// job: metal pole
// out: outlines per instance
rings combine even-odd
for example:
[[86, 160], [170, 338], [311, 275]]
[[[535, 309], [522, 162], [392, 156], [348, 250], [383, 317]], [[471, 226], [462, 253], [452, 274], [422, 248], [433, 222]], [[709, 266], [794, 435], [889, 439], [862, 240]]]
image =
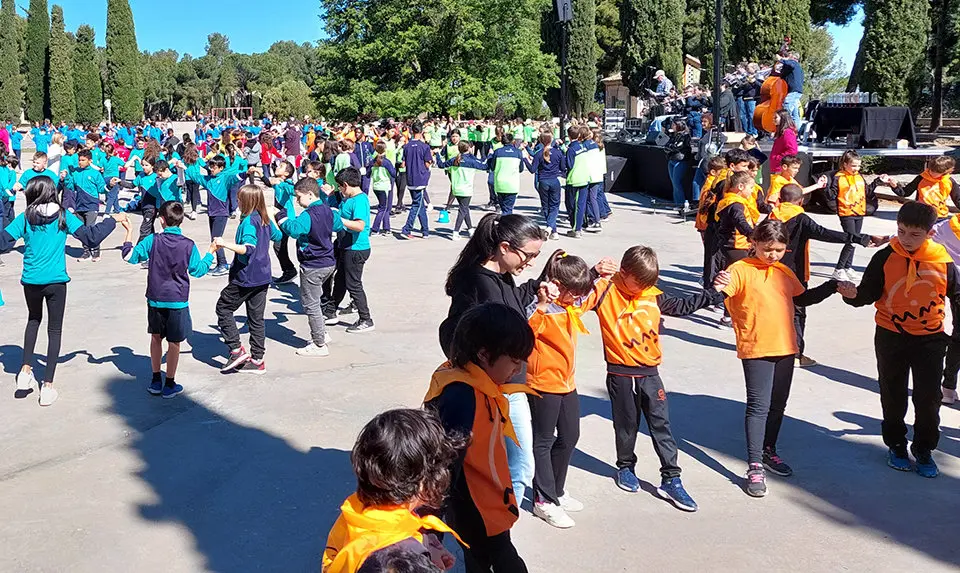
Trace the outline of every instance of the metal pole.
[[560, 140], [562, 141], [566, 134], [566, 130], [565, 126], [568, 113], [568, 100], [567, 69], [567, 38], [568, 28], [566, 20], [560, 22], [561, 28], [561, 55], [561, 76], [560, 99]]
[[723, 25], [722, 20], [723, 0], [715, 0], [715, 38], [713, 72], [714, 79], [713, 100], [713, 107], [714, 125], [717, 126], [720, 118], [719, 105], [722, 62]]

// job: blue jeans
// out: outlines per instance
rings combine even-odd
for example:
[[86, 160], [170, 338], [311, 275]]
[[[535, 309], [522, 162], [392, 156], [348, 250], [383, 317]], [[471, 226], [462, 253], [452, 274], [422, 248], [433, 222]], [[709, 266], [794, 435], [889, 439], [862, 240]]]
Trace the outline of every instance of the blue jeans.
[[421, 230], [424, 237], [429, 236], [429, 224], [426, 211], [424, 207], [424, 189], [408, 189], [411, 197], [411, 206], [408, 215], [407, 220], [402, 229], [402, 234], [408, 234], [412, 232], [415, 221], [419, 219]]
[[524, 392], [506, 394], [509, 401], [509, 415], [519, 443], [519, 447], [509, 437], [505, 440], [510, 473], [517, 504], [521, 504], [525, 494], [526, 488], [532, 486], [534, 469], [532, 422], [528, 398]]
[[541, 180], [538, 189], [540, 193], [542, 211], [548, 228], [550, 228], [552, 232], [556, 232], [559, 211], [561, 191], [560, 183], [558, 179], [551, 179], [549, 180]]
[[670, 160], [668, 166], [668, 170], [673, 189], [673, 201], [675, 205], [682, 205], [686, 199], [684, 187], [684, 177], [688, 167], [687, 162]]
[[599, 222], [601, 216], [600, 199], [603, 189], [603, 183], [591, 183], [588, 187], [586, 211], [585, 212], [587, 222], [592, 225]]
[[784, 101], [784, 108], [790, 113], [795, 125], [799, 130], [800, 124], [800, 101], [802, 94], [798, 92], [789, 92]]
[[748, 134], [756, 136], [758, 132], [753, 122], [753, 117], [756, 106], [756, 100], [749, 100], [737, 99], [738, 109], [743, 131]]
[[106, 194], [105, 207], [105, 214], [118, 213], [120, 212], [120, 208], [118, 199], [120, 186], [119, 185], [109, 187]]
[[231, 214], [238, 210], [239, 206], [238, 201], [238, 192], [240, 183], [238, 182], [230, 186], [228, 193], [228, 207]]
[[517, 195], [512, 193], [498, 193], [497, 195], [498, 203], [500, 207], [502, 215], [508, 215], [513, 213], [514, 206], [516, 201]]
[[601, 220], [605, 219], [611, 215], [612, 211], [607, 200], [605, 192], [605, 183], [601, 183], [598, 190], [597, 197]]
[[702, 116], [701, 112], [692, 111], [688, 114], [687, 123], [690, 129], [690, 134], [692, 138], [699, 138], [703, 136], [703, 131]]
[[[578, 231], [582, 230], [585, 217], [587, 210], [587, 206], [590, 193], [590, 186], [586, 185], [581, 187], [572, 187], [568, 186], [567, 207], [569, 217], [572, 229]], [[596, 198], [594, 195], [593, 200], [594, 207], [596, 204]]]
[[694, 202], [699, 202], [703, 184], [705, 183], [707, 175], [704, 170], [698, 167], [695, 172], [692, 185], [692, 198]]

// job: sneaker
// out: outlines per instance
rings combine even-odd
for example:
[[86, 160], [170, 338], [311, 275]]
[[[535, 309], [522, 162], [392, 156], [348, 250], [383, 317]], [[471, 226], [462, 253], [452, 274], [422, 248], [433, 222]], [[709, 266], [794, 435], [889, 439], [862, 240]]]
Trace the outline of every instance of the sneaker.
[[846, 269], [836, 269], [831, 276], [832, 279], [840, 282], [849, 280], [846, 273]]
[[657, 493], [664, 499], [671, 501], [677, 508], [685, 511], [694, 512], [698, 510], [698, 505], [685, 490], [679, 477], [672, 478], [663, 478], [661, 486], [657, 488]]
[[81, 257], [77, 258], [77, 262], [88, 262], [92, 259], [89, 253], [84, 253]]
[[462, 237], [461, 236], [459, 232], [453, 232], [451, 235], [451, 240], [454, 241], [460, 241]]
[[170, 399], [175, 397], [183, 391], [182, 385], [178, 384], [171, 385], [173, 386], [167, 385], [164, 386], [162, 392], [162, 399]]
[[238, 350], [231, 351], [226, 363], [221, 369], [221, 373], [223, 373], [236, 369], [241, 365], [251, 359], [250, 355], [242, 345]]
[[227, 275], [229, 272], [229, 268], [226, 266], [218, 266], [208, 273], [212, 276], [216, 276], [217, 277]]
[[752, 497], [764, 497], [767, 493], [767, 489], [765, 481], [765, 473], [762, 464], [751, 463], [746, 474], [746, 493]]
[[565, 494], [559, 497], [560, 506], [564, 511], [571, 512], [578, 512], [584, 510], [584, 504], [572, 497], [568, 494]]
[[581, 231], [571, 230], [567, 232], [567, 236], [571, 238], [575, 238], [578, 239], [582, 238], [583, 234], [583, 232]]
[[348, 315], [357, 313], [357, 308], [355, 303], [352, 301], [346, 306], [337, 310], [340, 315]]
[[358, 333], [374, 331], [375, 330], [375, 326], [373, 321], [369, 319], [365, 320], [361, 319], [346, 329], [346, 333]]
[[237, 368], [238, 372], [257, 374], [262, 374], [266, 372], [265, 362], [262, 358], [258, 361], [251, 358]]
[[572, 528], [575, 524], [573, 519], [569, 517], [562, 507], [553, 503], [544, 501], [544, 502], [537, 501], [534, 505], [534, 515], [542, 519], [548, 524], [557, 528], [563, 529]]
[[549, 239], [554, 241], [559, 240], [560, 236], [559, 235], [556, 231], [552, 231], [550, 234]]
[[411, 232], [400, 232], [395, 235], [397, 239], [404, 240], [412, 240], [418, 238], [418, 237]]
[[845, 269], [846, 280], [850, 282], [856, 283], [860, 283], [860, 276], [851, 268], [847, 268], [849, 269]]
[[39, 405], [44, 407], [52, 405], [58, 398], [58, 391], [54, 388], [52, 384], [46, 383], [40, 387], [39, 398]]
[[91, 257], [91, 261], [92, 263], [96, 263], [100, 262], [101, 258], [98, 254], [97, 256], [93, 256]]
[[725, 315], [720, 318], [720, 328], [727, 329], [732, 328], [732, 318]]
[[148, 393], [152, 395], [161, 395], [163, 391], [164, 387], [162, 380], [157, 380], [151, 382], [147, 389]]
[[188, 212], [184, 214], [188, 219], [193, 220], [197, 219], [196, 218], [196, 214], [193, 212]]
[[26, 372], [22, 371], [17, 374], [16, 379], [17, 391], [25, 391], [30, 390], [34, 386], [39, 385], [31, 371]]
[[325, 331], [324, 336], [324, 345], [330, 344], [332, 341], [332, 337], [328, 331]]
[[467, 232], [468, 237], [473, 237], [474, 233], [474, 228], [469, 228], [468, 227]]
[[284, 284], [293, 282], [297, 275], [297, 271], [288, 271], [283, 273], [282, 273], [280, 277], [274, 281], [276, 285], [277, 284]]
[[603, 229], [602, 230], [602, 226], [599, 222], [585, 229], [587, 232], [594, 233], [601, 233]]
[[939, 474], [939, 470], [930, 453], [916, 455], [916, 472], [921, 476], [927, 478], [936, 478]]
[[328, 314], [324, 313], [325, 321], [325, 325], [330, 326], [339, 325], [340, 321], [336, 313]]
[[146, 270], [149, 269], [149, 261], [143, 261], [140, 266], [142, 267], [140, 268]]
[[891, 448], [888, 451], [887, 465], [892, 468], [899, 471], [908, 472], [914, 470], [906, 450], [898, 451]]
[[329, 356], [329, 348], [325, 345], [318, 346], [317, 344], [311, 342], [310, 344], [297, 350], [296, 353], [298, 356], [311, 357], [322, 357]]
[[639, 491], [640, 487], [640, 483], [632, 468], [620, 468], [615, 477], [616, 484], [623, 490], [628, 492], [635, 493]]
[[784, 462], [777, 454], [775, 449], [767, 447], [763, 451], [763, 466], [769, 471], [777, 475], [784, 477], [790, 477], [793, 473], [792, 468]]
[[942, 397], [941, 402], [944, 404], [951, 405], [955, 403], [958, 399], [958, 394], [957, 390], [943, 387], [942, 390]]
[[721, 305], [715, 305], [708, 308], [713, 312], [719, 314], [723, 314], [725, 310], [725, 308], [723, 304], [719, 304]]
[[817, 361], [805, 355], [801, 355], [797, 360], [797, 365], [802, 368], [807, 368], [819, 365]]

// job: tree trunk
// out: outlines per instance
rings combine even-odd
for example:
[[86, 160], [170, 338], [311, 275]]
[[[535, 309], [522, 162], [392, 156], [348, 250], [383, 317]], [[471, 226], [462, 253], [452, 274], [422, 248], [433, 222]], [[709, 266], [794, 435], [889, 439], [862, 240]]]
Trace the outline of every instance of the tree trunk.
[[861, 39], [848, 82], [846, 89], [847, 92], [854, 92], [859, 84], [864, 64], [864, 41], [866, 37], [866, 22], [865, 20], [864, 29], [864, 35]]

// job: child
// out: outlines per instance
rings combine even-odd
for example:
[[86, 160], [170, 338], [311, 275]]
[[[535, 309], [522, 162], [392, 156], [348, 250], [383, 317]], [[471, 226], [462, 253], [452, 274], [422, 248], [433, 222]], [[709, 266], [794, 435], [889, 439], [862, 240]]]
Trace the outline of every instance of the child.
[[727, 164], [724, 156], [713, 156], [707, 162], [706, 166], [707, 174], [702, 185], [702, 192], [699, 197], [698, 210], [695, 219], [695, 227], [701, 235], [702, 242], [706, 244], [707, 238], [705, 233], [708, 227], [707, 222], [707, 212], [711, 206], [715, 206], [717, 199], [712, 193], [718, 181], [723, 182], [728, 178]]
[[537, 188], [541, 203], [541, 213], [549, 230], [551, 240], [559, 240], [559, 235], [557, 231], [557, 221], [559, 214], [561, 188], [559, 179], [560, 175], [566, 173], [565, 156], [558, 147], [554, 145], [554, 140], [551, 134], [545, 133], [539, 137], [540, 149], [534, 153], [532, 160], [525, 155], [524, 163], [528, 170], [535, 175]]
[[[284, 161], [275, 166], [274, 175], [266, 183], [273, 187], [275, 207], [288, 216], [294, 216], [294, 184], [292, 179], [295, 169], [290, 162]], [[288, 237], [284, 236], [280, 241], [274, 244], [274, 249], [281, 267], [281, 276], [273, 282], [277, 284], [291, 283], [297, 275], [296, 269], [289, 256]]]
[[[162, 204], [158, 211], [163, 229], [161, 233], [152, 234], [133, 246], [133, 227], [125, 221], [126, 237], [121, 252], [123, 258], [131, 265], [153, 260], [155, 264], [149, 266], [147, 280], [148, 332], [151, 336], [150, 352], [151, 356], [152, 378], [147, 391], [152, 395], [160, 395], [164, 398], [173, 398], [183, 390], [182, 385], [176, 383], [175, 379], [180, 355], [180, 345], [192, 331], [192, 323], [188, 306], [190, 286], [190, 277], [201, 278], [207, 273], [213, 261], [213, 253], [218, 249], [215, 244], [211, 244], [208, 251], [202, 258], [194, 242], [183, 235], [180, 227], [184, 217], [184, 208], [181, 202], [168, 201]], [[163, 340], [167, 340], [167, 366], [165, 380], [161, 379], [162, 346]]]
[[[101, 173], [92, 166], [92, 152], [88, 149], [83, 149], [78, 154], [78, 166], [69, 176], [68, 186], [75, 190], [75, 207], [76, 215], [84, 221], [84, 225], [89, 226], [96, 224], [98, 216], [100, 201], [100, 195], [106, 190], [106, 184]], [[100, 249], [95, 247], [91, 249], [85, 245], [82, 255], [77, 261], [84, 262], [88, 261], [99, 262], [100, 258]]]
[[597, 295], [584, 306], [596, 311], [599, 319], [608, 373], [606, 383], [611, 402], [617, 457], [616, 484], [627, 492], [639, 492], [640, 486], [635, 469], [637, 458], [634, 450], [641, 413], [646, 420], [655, 450], [660, 460], [661, 483], [657, 493], [683, 511], [696, 511], [698, 506], [685, 490], [680, 479], [681, 470], [677, 463], [677, 445], [670, 428], [666, 394], [657, 368], [663, 359], [658, 338], [661, 316], [684, 316], [723, 300], [717, 291], [724, 282], [724, 276], [718, 277], [717, 287], [688, 297], [673, 297], [665, 295], [656, 287], [660, 270], [656, 254], [650, 247], [633, 246], [624, 253], [618, 273], [608, 280], [602, 278], [596, 286]]
[[[798, 184], [795, 178], [800, 169], [802, 162], [798, 156], [794, 155], [787, 155], [781, 161], [781, 168], [780, 173], [772, 174], [770, 178], [770, 186], [766, 198], [766, 202], [772, 206], [777, 205], [780, 200], [780, 191], [786, 184]], [[803, 194], [806, 195], [818, 189], [825, 188], [829, 182], [828, 178], [823, 174], [818, 180], [816, 184], [803, 188]]]
[[69, 211], [74, 212], [76, 209], [76, 191], [72, 183], [72, 174], [78, 167], [78, 146], [76, 141], [66, 141], [63, 146], [64, 153], [60, 161], [59, 172], [63, 197], [63, 205]]
[[192, 144], [188, 144], [185, 148], [183, 153], [182, 162], [185, 166], [184, 183], [186, 195], [186, 199], [190, 204], [191, 210], [184, 215], [188, 218], [195, 221], [198, 208], [202, 202], [200, 191], [200, 187], [204, 180], [200, 169], [206, 167], [206, 161], [200, 156], [196, 146]]
[[724, 194], [717, 204], [715, 216], [716, 226], [716, 235], [714, 241], [714, 251], [723, 261], [719, 268], [723, 268], [747, 256], [750, 248], [749, 238], [760, 219], [760, 210], [754, 197], [755, 182], [749, 171], [734, 172], [730, 177]]
[[890, 180], [891, 188], [899, 197], [909, 197], [915, 193], [917, 194], [917, 201], [932, 206], [937, 214], [938, 221], [946, 220], [950, 214], [947, 202], [948, 197], [956, 207], [960, 208], [960, 188], [951, 177], [955, 167], [955, 158], [948, 156], [939, 156], [928, 160], [924, 171], [905, 186]]
[[[942, 384], [942, 403], [950, 405], [955, 403], [958, 399], [957, 386], [958, 372], [960, 372], [960, 342], [955, 341], [952, 337], [947, 349]], [[937, 223], [934, 229], [933, 240], [945, 247], [955, 264], [960, 263], [960, 215], [953, 215], [950, 219]]]
[[792, 476], [792, 470], [777, 454], [776, 445], [793, 377], [795, 358], [798, 352], [797, 335], [794, 326], [794, 305], [807, 306], [821, 302], [838, 290], [837, 281], [831, 280], [813, 289], [806, 290], [793, 271], [779, 261], [783, 258], [790, 238], [783, 223], [769, 219], [757, 225], [750, 238], [751, 248], [749, 256], [735, 262], [728, 268], [729, 282], [721, 291], [726, 295], [725, 305], [731, 316], [737, 344], [737, 356], [742, 360], [746, 386], [746, 411], [745, 420], [748, 469], [746, 475], [746, 493], [753, 497], [764, 497], [767, 492], [764, 467], [780, 476]]
[[704, 185], [698, 209], [698, 217], [704, 217], [704, 231], [702, 236], [704, 247], [704, 259], [702, 284], [711, 285], [717, 273], [726, 266], [721, 258], [720, 250], [715, 246], [717, 229], [716, 212], [719, 201], [723, 198], [731, 176], [735, 173], [749, 170], [750, 154], [740, 149], [732, 149], [723, 156], [726, 168], [718, 172], [711, 186]]
[[300, 264], [300, 290], [301, 302], [309, 322], [312, 342], [305, 347], [297, 350], [299, 356], [329, 356], [327, 344], [330, 338], [326, 331], [321, 299], [323, 284], [335, 273], [335, 261], [332, 237], [334, 222], [334, 213], [321, 197], [321, 191], [318, 181], [308, 175], [296, 183], [295, 188], [296, 201], [305, 210], [295, 219], [288, 210], [278, 211], [278, 225], [284, 233], [297, 241], [297, 257]]
[[524, 169], [523, 157], [519, 147], [522, 142], [514, 139], [510, 133], [504, 135], [504, 146], [495, 151], [488, 160], [488, 167], [493, 172], [494, 190], [497, 195], [497, 199], [502, 215], [512, 214], [520, 186], [520, 175]]
[[573, 238], [582, 238], [582, 229], [588, 197], [587, 197], [590, 178], [589, 150], [584, 143], [589, 129], [584, 126], [571, 126], [568, 131], [571, 142], [566, 152], [566, 193], [565, 202], [571, 229], [567, 235]]
[[[239, 189], [238, 198], [241, 214], [241, 219], [237, 229], [235, 243], [227, 242], [221, 236], [213, 239], [217, 246], [234, 252], [233, 264], [229, 267], [229, 282], [222, 291], [216, 305], [218, 324], [225, 342], [231, 351], [221, 374], [234, 370], [261, 374], [266, 371], [264, 359], [265, 346], [264, 313], [268, 290], [271, 280], [270, 241], [279, 241], [282, 236], [265, 204], [263, 190], [257, 185], [245, 185]], [[238, 329], [233, 315], [241, 305], [245, 305], [247, 314], [247, 324], [250, 334], [251, 353], [242, 346]]]
[[[897, 236], [890, 241], [890, 245], [875, 254], [868, 265], [859, 286], [844, 295], [844, 302], [857, 307], [875, 303], [877, 369], [883, 418], [881, 426], [883, 441], [888, 447], [888, 465], [896, 470], [909, 471], [913, 469], [907, 453], [907, 428], [903, 419], [907, 408], [909, 373], [913, 374], [914, 438], [911, 449], [916, 461], [916, 472], [924, 477], [934, 478], [940, 473], [931, 455], [939, 440], [940, 378], [943, 372], [944, 358], [947, 342], [955, 344], [960, 333], [960, 277], [951, 256], [944, 247], [930, 239], [937, 215], [933, 207], [917, 202], [903, 204], [897, 216]], [[948, 339], [943, 333], [946, 299], [950, 302], [953, 319], [953, 337]]]
[[434, 515], [419, 515], [426, 510], [440, 510], [451, 481], [450, 467], [457, 461], [459, 451], [466, 446], [464, 437], [448, 437], [436, 415], [427, 410], [396, 409], [379, 414], [363, 427], [352, 450], [351, 461], [357, 480], [357, 491], [342, 504], [339, 516], [328, 536], [323, 556], [322, 571], [328, 573], [415, 571], [420, 569], [391, 569], [395, 552], [402, 551], [419, 556], [428, 564], [433, 558], [435, 566], [445, 569], [452, 567], [455, 560], [430, 531], [450, 533], [459, 540], [456, 533]]
[[122, 159], [114, 154], [115, 148], [113, 144], [104, 141], [101, 145], [103, 154], [103, 158], [99, 167], [102, 172], [103, 178], [107, 186], [107, 190], [105, 204], [105, 214], [118, 213], [121, 211], [119, 203], [119, 195], [121, 175], [121, 169], [124, 163]]
[[505, 442], [507, 438], [517, 443], [505, 391], [531, 392], [525, 385], [510, 389], [508, 382], [521, 368], [534, 348], [534, 335], [523, 316], [503, 304], [485, 303], [466, 310], [457, 325], [449, 347], [450, 360], [439, 367], [432, 377], [424, 402], [425, 407], [436, 411], [448, 435], [471, 436], [470, 443], [454, 465], [445, 513], [446, 520], [461, 536], [466, 572], [473, 573], [494, 571], [525, 573], [527, 568], [510, 539], [510, 529], [519, 517], [519, 506], [512, 487]]
[[472, 199], [474, 176], [477, 171], [488, 171], [487, 164], [477, 160], [470, 150], [469, 142], [460, 141], [457, 146], [458, 156], [445, 161], [437, 154], [437, 166], [442, 169], [447, 169], [451, 183], [452, 193], [458, 203], [457, 218], [451, 236], [451, 240], [457, 241], [461, 239], [460, 229], [465, 223], [468, 236], [473, 236], [473, 227], [470, 214], [470, 204]]
[[339, 172], [336, 178], [338, 189], [344, 199], [339, 208], [339, 216], [335, 216], [333, 222], [333, 231], [338, 232], [337, 247], [337, 267], [335, 275], [332, 296], [334, 305], [339, 306], [348, 291], [350, 293], [352, 304], [349, 309], [356, 308], [359, 320], [345, 330], [349, 333], [358, 333], [374, 331], [375, 326], [372, 320], [362, 282], [363, 268], [370, 256], [370, 208], [368, 195], [362, 193], [359, 171], [351, 166]]
[[[222, 237], [225, 232], [230, 213], [228, 202], [229, 198], [229, 190], [239, 178], [236, 171], [226, 170], [226, 161], [222, 156], [217, 155], [207, 160], [207, 175], [202, 176], [202, 184], [208, 191], [208, 219], [211, 241], [218, 237]], [[221, 249], [216, 253], [217, 267], [210, 272], [211, 276], [224, 276], [231, 270]], [[265, 249], [265, 244], [260, 246]]]
[[17, 217], [0, 232], [0, 252], [11, 251], [21, 237], [25, 244], [21, 281], [28, 311], [28, 320], [24, 335], [22, 367], [17, 377], [17, 393], [28, 393], [37, 382], [32, 371], [32, 359], [45, 304], [48, 317], [48, 342], [45, 373], [39, 394], [39, 404], [44, 407], [53, 404], [59, 396], [53, 382], [60, 351], [62, 327], [69, 277], [66, 272], [65, 249], [67, 234], [73, 235], [88, 247], [96, 247], [115, 229], [115, 222], [127, 219], [125, 214], [115, 215], [92, 227], [84, 226], [79, 218], [65, 210], [59, 201], [55, 179], [45, 176], [30, 179], [24, 192], [27, 205], [25, 212]]
[[12, 221], [15, 217], [15, 212], [14, 207], [17, 193], [15, 188], [17, 180], [17, 175], [16, 171], [18, 164], [17, 158], [13, 155], [7, 156], [0, 156], [0, 226], [4, 226]]
[[[875, 189], [882, 183], [892, 187], [896, 183], [886, 175], [881, 175], [870, 184], [866, 184], [864, 178], [860, 175], [861, 159], [855, 150], [846, 150], [841, 159], [841, 170], [833, 175], [827, 192], [828, 202], [835, 203], [842, 230], [852, 234], [861, 234], [863, 217], [875, 211], [877, 204]], [[834, 280], [856, 282], [856, 276], [851, 268], [855, 250], [852, 244], [845, 244], [842, 249], [833, 276]]]
[[403, 147], [403, 159], [407, 180], [407, 186], [411, 199], [411, 205], [407, 220], [401, 230], [400, 239], [413, 239], [412, 231], [414, 223], [419, 220], [423, 238], [427, 238], [430, 232], [428, 219], [425, 206], [425, 196], [430, 177], [430, 167], [433, 161], [433, 154], [430, 148], [424, 141], [423, 124], [416, 120], [410, 128], [413, 138]]
[[[395, 167], [391, 160], [386, 156], [387, 146], [384, 140], [376, 142], [375, 149], [376, 154], [370, 166], [371, 175], [369, 179], [371, 183], [374, 193], [378, 200], [378, 205], [372, 228], [372, 234], [390, 235], [390, 212], [392, 204], [394, 182], [397, 176]], [[360, 181], [363, 183], [364, 177]]]
[[47, 155], [43, 152], [36, 152], [32, 159], [32, 168], [28, 170], [24, 170], [14, 188], [19, 191], [25, 189], [31, 180], [36, 177], [41, 176], [47, 177], [56, 184], [60, 181], [59, 174], [55, 173], [47, 168]]

